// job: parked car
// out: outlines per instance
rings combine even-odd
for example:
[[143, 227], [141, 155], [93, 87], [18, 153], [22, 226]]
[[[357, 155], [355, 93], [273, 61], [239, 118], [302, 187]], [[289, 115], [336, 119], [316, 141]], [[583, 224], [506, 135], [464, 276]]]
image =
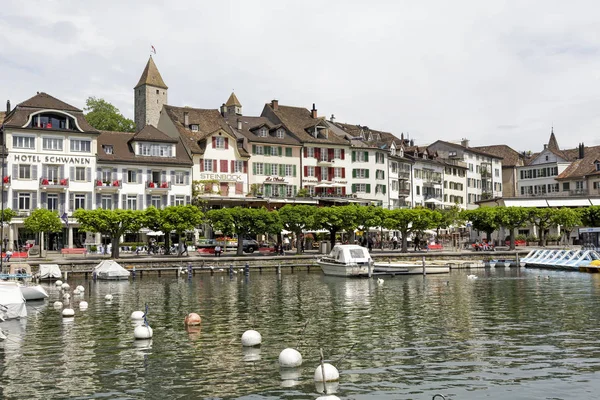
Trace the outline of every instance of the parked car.
[[243, 252], [250, 253], [252, 253], [259, 250], [259, 243], [255, 240], [250, 239], [246, 240], [243, 240]]

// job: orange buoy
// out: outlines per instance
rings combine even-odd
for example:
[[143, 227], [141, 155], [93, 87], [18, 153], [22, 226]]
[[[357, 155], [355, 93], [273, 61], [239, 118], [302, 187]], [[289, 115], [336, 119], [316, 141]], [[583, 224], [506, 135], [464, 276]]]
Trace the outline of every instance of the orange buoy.
[[185, 318], [184, 323], [185, 325], [190, 326], [200, 325], [201, 323], [201, 318], [198, 314], [194, 313], [189, 313]]

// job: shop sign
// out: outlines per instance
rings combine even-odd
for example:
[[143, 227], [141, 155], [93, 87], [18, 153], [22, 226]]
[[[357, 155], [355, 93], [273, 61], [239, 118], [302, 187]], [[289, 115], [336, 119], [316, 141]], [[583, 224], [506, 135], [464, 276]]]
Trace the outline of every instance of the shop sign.
[[200, 173], [200, 180], [210, 180], [225, 181], [232, 182], [230, 181], [238, 182], [243, 182], [242, 175], [238, 174], [230, 174]]
[[286, 183], [285, 178], [281, 177], [267, 177], [265, 180], [265, 182], [285, 183]]
[[44, 155], [14, 154], [14, 161], [17, 162], [40, 163], [62, 164], [85, 165], [91, 165], [91, 158], [83, 157], [59, 156]]

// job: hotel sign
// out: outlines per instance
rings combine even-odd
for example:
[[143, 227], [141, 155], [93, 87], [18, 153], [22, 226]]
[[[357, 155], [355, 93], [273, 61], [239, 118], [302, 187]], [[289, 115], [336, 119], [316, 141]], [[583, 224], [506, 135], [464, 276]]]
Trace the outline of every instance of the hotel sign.
[[233, 182], [243, 182], [243, 179], [241, 174], [228, 174], [222, 173], [224, 174], [206, 173], [200, 173], [200, 180], [213, 180]]
[[37, 155], [15, 154], [14, 159], [15, 162], [41, 163], [62, 164], [85, 165], [91, 165], [91, 158], [85, 157], [58, 156], [42, 155]]
[[265, 182], [278, 183], [286, 183], [285, 178], [281, 177], [267, 177], [265, 180]]

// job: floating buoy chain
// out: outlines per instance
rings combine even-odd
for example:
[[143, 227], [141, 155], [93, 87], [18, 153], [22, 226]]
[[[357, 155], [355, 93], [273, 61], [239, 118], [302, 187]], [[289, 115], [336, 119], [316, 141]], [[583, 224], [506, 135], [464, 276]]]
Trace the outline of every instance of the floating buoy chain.
[[339, 366], [341, 363], [350, 353], [357, 344], [358, 343], [354, 343], [346, 353], [339, 359], [334, 363], [338, 366], [339, 369]]

